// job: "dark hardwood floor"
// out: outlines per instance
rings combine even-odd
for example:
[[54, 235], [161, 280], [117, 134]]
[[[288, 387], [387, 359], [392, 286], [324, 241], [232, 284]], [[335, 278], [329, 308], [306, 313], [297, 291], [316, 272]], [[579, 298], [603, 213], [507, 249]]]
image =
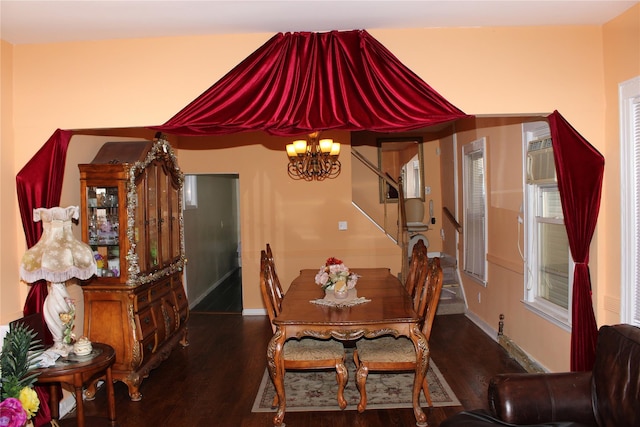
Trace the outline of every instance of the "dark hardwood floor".
[[[272, 426], [272, 413], [252, 413], [251, 408], [266, 366], [266, 346], [272, 334], [267, 316], [243, 316], [239, 314], [218, 314], [192, 312], [189, 321], [189, 347], [177, 347], [169, 357], [143, 381], [140, 388], [143, 398], [138, 402], [130, 402], [125, 385], [118, 382], [115, 386], [117, 418], [119, 427], [261, 426]], [[523, 372], [522, 368], [494, 341], [463, 315], [443, 315], [436, 317], [430, 343], [432, 357], [462, 404], [458, 407], [425, 409], [430, 427], [436, 427], [446, 418], [463, 409], [486, 407], [486, 391], [489, 378], [495, 374], [505, 372]], [[370, 427], [413, 426], [415, 421], [412, 409], [368, 410], [361, 415], [356, 411], [315, 412], [304, 413], [296, 412], [286, 413], [285, 424], [291, 427], [323, 426], [350, 427], [355, 426]], [[103, 386], [97, 393], [94, 401], [85, 402], [85, 410], [88, 415], [106, 416], [106, 394]], [[350, 381], [355, 380], [350, 372]], [[72, 412], [67, 418], [76, 416]]]
[[237, 268], [233, 273], [217, 286], [201, 301], [191, 310], [194, 312], [225, 313], [241, 313], [243, 308], [242, 305], [242, 272], [241, 268]]

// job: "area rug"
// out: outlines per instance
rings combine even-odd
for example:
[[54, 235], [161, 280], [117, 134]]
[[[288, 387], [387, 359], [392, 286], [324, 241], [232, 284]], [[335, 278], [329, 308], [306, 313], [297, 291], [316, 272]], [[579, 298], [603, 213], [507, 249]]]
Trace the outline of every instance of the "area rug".
[[[335, 371], [287, 371], [285, 376], [286, 410], [290, 412], [319, 411], [333, 411], [340, 410], [337, 403], [337, 387]], [[366, 384], [367, 396], [367, 409], [411, 408], [414, 373], [369, 373]], [[431, 396], [434, 407], [450, 406], [459, 406], [460, 403], [432, 359], [429, 365], [427, 376]], [[271, 407], [276, 391], [266, 369], [251, 412], [275, 412]], [[346, 365], [349, 375], [348, 383], [345, 389], [345, 398], [348, 403], [346, 410], [356, 410], [360, 397], [355, 381], [355, 366], [352, 359], [348, 354]], [[427, 406], [423, 393], [421, 393], [421, 407]]]

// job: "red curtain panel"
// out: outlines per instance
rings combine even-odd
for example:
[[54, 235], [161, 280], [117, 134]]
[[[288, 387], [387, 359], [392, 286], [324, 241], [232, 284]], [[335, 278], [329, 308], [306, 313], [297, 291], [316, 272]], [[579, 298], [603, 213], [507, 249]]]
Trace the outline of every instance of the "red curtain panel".
[[572, 307], [571, 358], [571, 371], [587, 371], [592, 369], [595, 359], [595, 351], [598, 331], [593, 309], [591, 283], [588, 264], [590, 243], [596, 226], [599, 211], [604, 170], [604, 157], [569, 124], [556, 110], [548, 118], [550, 126], [560, 195], [570, 249], [575, 265], [573, 284]]
[[[33, 209], [40, 207], [54, 207], [59, 205], [60, 201], [68, 145], [73, 132], [57, 129], [50, 138], [19, 172], [16, 177], [17, 193], [21, 218], [28, 248], [36, 244], [42, 233], [42, 227], [41, 222], [33, 222]], [[23, 310], [24, 315], [42, 312], [43, 303], [47, 295], [47, 285], [45, 281], [38, 281], [30, 286]], [[51, 419], [49, 404], [49, 387], [35, 386], [40, 402], [40, 408], [33, 420], [35, 427], [47, 424]], [[51, 333], [45, 327], [45, 333], [47, 344], [52, 344]]]

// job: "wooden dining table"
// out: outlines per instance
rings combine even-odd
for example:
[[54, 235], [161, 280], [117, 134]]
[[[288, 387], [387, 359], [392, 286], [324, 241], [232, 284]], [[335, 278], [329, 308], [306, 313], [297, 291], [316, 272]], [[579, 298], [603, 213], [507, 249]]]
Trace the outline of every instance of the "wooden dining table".
[[362, 338], [373, 338], [385, 335], [405, 336], [411, 339], [415, 347], [417, 359], [412, 398], [413, 408], [417, 426], [427, 426], [426, 416], [419, 403], [421, 388], [427, 370], [429, 354], [428, 343], [420, 328], [420, 320], [413, 307], [412, 299], [398, 279], [386, 268], [352, 268], [350, 270], [360, 275], [356, 288], [357, 297], [363, 297], [370, 301], [351, 306], [329, 306], [310, 302], [324, 297], [324, 290], [314, 282], [314, 278], [317, 270], [301, 270], [299, 276], [293, 280], [282, 301], [280, 314], [272, 321], [276, 326], [276, 331], [269, 343], [267, 351], [268, 369], [278, 397], [278, 408], [273, 420], [274, 426], [282, 427], [286, 408], [284, 376], [283, 346], [286, 340], [307, 337], [322, 339], [332, 338], [343, 341], [350, 341]]

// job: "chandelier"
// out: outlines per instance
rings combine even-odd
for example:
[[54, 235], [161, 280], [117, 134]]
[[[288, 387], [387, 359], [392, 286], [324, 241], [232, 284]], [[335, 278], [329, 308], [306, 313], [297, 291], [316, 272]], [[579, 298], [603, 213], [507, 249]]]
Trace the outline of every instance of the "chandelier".
[[321, 181], [327, 178], [336, 178], [340, 173], [341, 169], [341, 165], [338, 159], [340, 151], [340, 144], [330, 139], [322, 139], [318, 140], [319, 132], [314, 132], [309, 135], [308, 140], [297, 140], [286, 146], [287, 154], [289, 159], [288, 170], [289, 176], [293, 179], [311, 181], [315, 180]]

